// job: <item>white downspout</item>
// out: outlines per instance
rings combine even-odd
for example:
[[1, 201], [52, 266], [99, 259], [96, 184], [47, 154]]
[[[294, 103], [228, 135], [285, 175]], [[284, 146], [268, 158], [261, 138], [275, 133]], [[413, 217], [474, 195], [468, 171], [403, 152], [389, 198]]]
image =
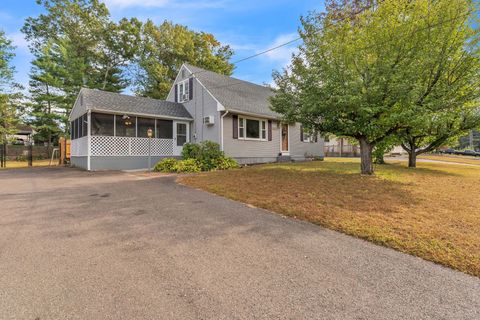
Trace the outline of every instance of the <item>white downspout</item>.
[[91, 110], [88, 110], [87, 115], [87, 170], [90, 171], [91, 169]]
[[227, 109], [226, 111], [221, 117], [220, 125], [220, 129], [221, 147], [221, 151], [224, 151], [224, 137], [223, 122], [224, 118], [229, 112]]

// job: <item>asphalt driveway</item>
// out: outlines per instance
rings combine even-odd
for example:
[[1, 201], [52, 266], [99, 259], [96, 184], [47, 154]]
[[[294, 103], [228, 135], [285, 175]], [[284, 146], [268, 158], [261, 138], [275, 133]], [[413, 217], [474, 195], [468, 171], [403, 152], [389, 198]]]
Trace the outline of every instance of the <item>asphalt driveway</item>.
[[51, 168], [0, 171], [0, 319], [308, 319], [480, 319], [480, 279], [451, 270], [429, 262], [306, 223], [297, 221], [176, 184], [173, 177], [151, 177], [136, 173], [106, 172], [91, 173], [73, 169]]

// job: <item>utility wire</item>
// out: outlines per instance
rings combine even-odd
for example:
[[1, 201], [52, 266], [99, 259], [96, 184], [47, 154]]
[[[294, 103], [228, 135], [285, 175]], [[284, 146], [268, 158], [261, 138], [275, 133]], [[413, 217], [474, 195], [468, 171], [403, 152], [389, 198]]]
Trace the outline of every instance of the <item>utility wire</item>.
[[[468, 17], [472, 13], [476, 13], [480, 12], [480, 11], [471, 11], [466, 14], [462, 15], [449, 19], [433, 24], [427, 27], [420, 28], [408, 35], [412, 36], [419, 32], [431, 29], [442, 25], [446, 23]], [[247, 60], [258, 56], [277, 49], [284, 46], [297, 41], [301, 39], [301, 37], [297, 38], [273, 48], [272, 48], [251, 56], [245, 58], [233, 63], [233, 64]], [[384, 45], [394, 40], [401, 40], [402, 37], [395, 39], [393, 38], [382, 42], [360, 48], [358, 50], [364, 50], [379, 46]], [[216, 86], [207, 89], [214, 89], [232, 86], [240, 84], [245, 81], [238, 82], [232, 83], [226, 85]], [[196, 73], [200, 73], [210, 71], [208, 70], [204, 70], [202, 71]], [[318, 32], [324, 29], [322, 27]]]
[[[302, 39], [301, 35], [299, 37], [278, 45], [276, 46], [246, 57], [232, 62], [233, 66], [234, 65], [242, 62], [259, 56], [270, 52], [276, 50], [280, 48], [296, 42]], [[364, 8], [363, 8], [356, 12], [355, 12], [351, 15], [347, 15], [344, 17], [337, 20], [337, 22], [340, 22], [346, 20], [347, 18], [351, 18], [357, 15], [370, 8], [372, 6], [368, 6]], [[208, 72], [210, 70], [203, 70], [196, 72], [192, 73], [192, 75]], [[324, 29], [322, 28], [317, 31], [318, 33]]]

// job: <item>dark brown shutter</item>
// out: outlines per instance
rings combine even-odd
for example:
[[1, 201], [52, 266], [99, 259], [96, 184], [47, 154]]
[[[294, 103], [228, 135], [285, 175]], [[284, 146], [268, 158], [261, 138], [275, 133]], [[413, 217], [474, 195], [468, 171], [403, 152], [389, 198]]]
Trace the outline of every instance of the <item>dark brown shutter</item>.
[[233, 139], [238, 139], [238, 117], [237, 115], [233, 115], [232, 117], [233, 129]]
[[272, 120], [268, 120], [268, 141], [272, 141]]
[[193, 78], [189, 78], [189, 100], [192, 100], [193, 98]]
[[300, 141], [304, 142], [302, 141], [304, 141], [303, 126], [304, 125], [300, 125]]
[[175, 84], [174, 87], [174, 91], [175, 95], [174, 100], [176, 102], [178, 102], [178, 84]]
[[318, 141], [318, 133], [315, 133], [315, 143], [319, 142]]

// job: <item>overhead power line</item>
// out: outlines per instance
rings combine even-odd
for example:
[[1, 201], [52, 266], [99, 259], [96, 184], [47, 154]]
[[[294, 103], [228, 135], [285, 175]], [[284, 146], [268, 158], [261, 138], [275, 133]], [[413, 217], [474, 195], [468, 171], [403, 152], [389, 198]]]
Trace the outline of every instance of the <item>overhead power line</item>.
[[[430, 25], [426, 27], [420, 28], [412, 32], [409, 36], [412, 36], [419, 32], [431, 29], [453, 21], [468, 17], [472, 13], [476, 13], [480, 12], [480, 11], [471, 11], [467, 13], [450, 19], [449, 19]], [[250, 59], [277, 49], [297, 41], [301, 39], [301, 37], [297, 37], [299, 38], [294, 39], [275, 47], [245, 58], [239, 60], [233, 63], [234, 64]], [[398, 40], [403, 39], [400, 37], [398, 38], [394, 38], [378, 43], [360, 48], [359, 50], [364, 50], [384, 45], [394, 40]], [[208, 89], [214, 89], [232, 86], [240, 84], [241, 82], [232, 83], [225, 85], [211, 87]], [[196, 72], [199, 73], [210, 71], [205, 69], [204, 71]], [[320, 32], [324, 28], [320, 28], [317, 32]]]

